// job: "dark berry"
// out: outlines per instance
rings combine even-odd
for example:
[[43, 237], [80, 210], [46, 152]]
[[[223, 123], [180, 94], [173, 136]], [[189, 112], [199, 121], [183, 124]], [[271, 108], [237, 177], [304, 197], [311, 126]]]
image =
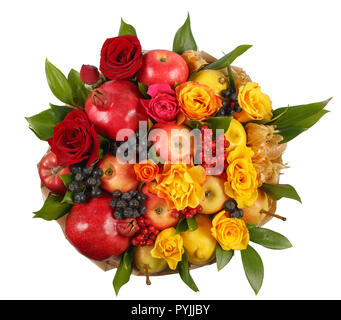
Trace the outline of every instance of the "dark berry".
[[215, 116], [220, 117], [222, 117], [226, 115], [226, 112], [224, 108], [220, 108], [216, 114]]
[[110, 207], [114, 209], [115, 207], [116, 209], [117, 202], [118, 201], [114, 199], [110, 201]]
[[133, 198], [138, 194], [138, 191], [136, 190], [130, 190], [129, 193], [132, 199]]
[[223, 90], [221, 91], [221, 95], [223, 98], [227, 98], [231, 95], [232, 91], [232, 90], [233, 89], [229, 88], [225, 90]]
[[234, 112], [239, 113], [243, 110], [242, 109], [238, 103], [237, 102], [234, 106]]
[[92, 175], [93, 177], [98, 178], [102, 176], [103, 174], [103, 170], [100, 168], [97, 167], [93, 170]]
[[229, 200], [224, 203], [224, 208], [225, 210], [230, 212], [235, 210], [236, 208], [236, 204], [234, 200]]
[[228, 108], [226, 111], [226, 116], [233, 116], [234, 112], [235, 111], [231, 108]]
[[134, 209], [139, 207], [140, 204], [138, 200], [136, 199], [132, 199], [131, 202], [130, 200], [128, 205], [129, 207]]
[[132, 217], [133, 213], [133, 209], [128, 207], [126, 208], [125, 208], [123, 212], [123, 216], [126, 218], [128, 218]]
[[87, 180], [87, 184], [92, 187], [96, 186], [97, 182], [97, 179], [93, 177], [89, 177]]
[[119, 200], [116, 205], [116, 208], [120, 208], [118, 209], [122, 208], [122, 209], [127, 207], [127, 202], [122, 200]]
[[75, 174], [74, 180], [78, 182], [83, 182], [86, 177], [85, 176], [83, 173], [79, 173]]
[[129, 202], [131, 199], [132, 198], [129, 192], [127, 192], [123, 194], [121, 198], [123, 200]]
[[91, 166], [88, 168], [83, 168], [83, 173], [87, 176], [88, 176], [92, 173], [93, 167]]
[[120, 190], [116, 190], [112, 193], [113, 197], [118, 198], [120, 198], [122, 196], [122, 192]]
[[141, 215], [145, 213], [147, 211], [147, 207], [144, 205], [139, 207], [139, 211]]
[[244, 214], [243, 215], [243, 211], [244, 210], [237, 208], [231, 212], [230, 213], [230, 217], [233, 218], [242, 218]]
[[236, 102], [238, 101], [238, 96], [234, 91], [230, 96], [231, 101]]
[[96, 187], [94, 187], [91, 192], [91, 196], [95, 198], [99, 197], [100, 196], [102, 192], [100, 188]]
[[78, 204], [83, 203], [85, 202], [86, 198], [85, 194], [81, 193], [76, 193], [74, 196], [74, 202]]
[[80, 185], [77, 181], [73, 181], [69, 184], [68, 189], [72, 192], [78, 192], [80, 189]]
[[71, 169], [72, 173], [74, 174], [81, 173], [82, 172], [82, 168], [79, 166], [73, 166]]
[[114, 213], [114, 217], [119, 220], [121, 220], [123, 217], [122, 212], [116, 209]]
[[137, 219], [140, 215], [139, 211], [135, 209], [133, 211], [132, 218]]
[[222, 106], [223, 108], [227, 108], [229, 106], [229, 102], [228, 101], [223, 99], [222, 102]]
[[145, 194], [141, 193], [139, 193], [136, 198], [140, 203], [140, 204], [144, 203], [147, 197]]

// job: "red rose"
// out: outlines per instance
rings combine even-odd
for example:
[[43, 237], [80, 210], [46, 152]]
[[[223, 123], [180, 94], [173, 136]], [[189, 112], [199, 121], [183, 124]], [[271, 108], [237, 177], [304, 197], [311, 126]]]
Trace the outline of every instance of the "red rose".
[[107, 78], [112, 79], [128, 79], [134, 76], [137, 71], [141, 68], [142, 64], [142, 57], [141, 53], [142, 51], [140, 43], [136, 36], [129, 35], [125, 35], [107, 39], [104, 43], [101, 51], [100, 70]]
[[82, 65], [80, 72], [80, 77], [82, 82], [89, 85], [95, 84], [99, 79], [100, 77], [99, 71], [98, 71], [97, 67], [90, 65]]
[[100, 142], [99, 137], [94, 128], [90, 123], [85, 113], [79, 110], [74, 110], [68, 114], [63, 121], [56, 125], [53, 129], [53, 137], [47, 140], [51, 148], [51, 150], [57, 157], [59, 165], [69, 165], [77, 163], [87, 159], [87, 168], [99, 158], [99, 146]]

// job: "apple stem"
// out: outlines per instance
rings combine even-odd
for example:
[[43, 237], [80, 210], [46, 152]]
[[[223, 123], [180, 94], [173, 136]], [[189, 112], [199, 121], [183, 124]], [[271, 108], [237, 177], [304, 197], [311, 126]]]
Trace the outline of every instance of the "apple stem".
[[151, 280], [150, 282], [149, 273], [148, 266], [146, 263], [144, 267], [145, 268], [146, 276], [146, 283], [147, 285], [151, 285]]
[[284, 221], [288, 220], [286, 218], [276, 214], [274, 214], [264, 210], [261, 210], [261, 213], [266, 214], [266, 215], [274, 217], [279, 219], [283, 221]]

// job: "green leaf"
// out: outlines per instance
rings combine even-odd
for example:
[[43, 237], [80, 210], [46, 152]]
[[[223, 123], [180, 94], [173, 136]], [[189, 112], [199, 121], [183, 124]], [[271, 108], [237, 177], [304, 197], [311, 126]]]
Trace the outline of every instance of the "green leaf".
[[185, 123], [185, 125], [193, 129], [199, 129], [205, 124], [201, 121], [197, 120], [187, 120]]
[[270, 122], [272, 125], [276, 125], [278, 129], [289, 127], [301, 127], [300, 123], [306, 126], [305, 120], [310, 117], [321, 112], [331, 99], [331, 98], [324, 101], [304, 105], [294, 106], [287, 108], [287, 107], [276, 109], [274, 112], [274, 116], [275, 116], [286, 111], [283, 115], [275, 120]]
[[203, 69], [210, 69], [219, 70], [227, 67], [228, 65], [227, 58], [230, 64], [232, 64], [237, 57], [238, 57], [252, 47], [252, 45], [240, 45], [230, 52], [218, 60], [204, 67]]
[[60, 174], [58, 175], [62, 180], [65, 186], [68, 187], [71, 182], [73, 179], [73, 174], [71, 173], [67, 173], [69, 174]]
[[58, 99], [63, 102], [67, 104], [73, 105], [74, 104], [72, 92], [72, 89], [67, 79], [62, 72], [46, 59], [45, 66], [45, 70], [48, 83], [49, 86], [52, 92], [55, 96]]
[[65, 203], [73, 205], [74, 203], [74, 192], [72, 192], [69, 190], [67, 190], [62, 200], [61, 199], [61, 203]]
[[222, 249], [219, 243], [217, 243], [216, 248], [216, 257], [217, 267], [218, 271], [222, 270], [230, 261], [232, 258], [234, 254], [234, 250], [230, 250], [226, 251]]
[[138, 86], [139, 90], [143, 96], [143, 97], [147, 99], [151, 97], [147, 94], [148, 88], [148, 86], [142, 83], [138, 82]]
[[130, 35], [137, 36], [137, 34], [135, 28], [131, 25], [124, 22], [123, 18], [121, 18], [121, 23], [118, 36], [126, 35]]
[[59, 121], [56, 118], [55, 114], [52, 109], [48, 109], [40, 113], [31, 117], [25, 117], [29, 124], [29, 128], [35, 133], [38, 138], [42, 140], [46, 140], [52, 137], [53, 135], [53, 127], [58, 124]]
[[62, 121], [63, 121], [67, 114], [74, 110], [76, 110], [75, 109], [65, 106], [60, 106], [54, 105], [50, 103], [50, 107], [52, 110], [58, 122], [58, 123]]
[[229, 77], [230, 82], [230, 86], [236, 93], [236, 84], [235, 80], [228, 58], [226, 58], [227, 62], [226, 60], [227, 69]]
[[182, 261], [180, 263], [179, 261], [178, 268], [179, 274], [184, 283], [192, 289], [193, 291], [198, 292], [199, 290], [196, 285], [190, 274], [189, 269], [188, 260], [188, 256], [186, 252], [185, 251], [182, 257]]
[[245, 274], [251, 286], [255, 293], [257, 295], [262, 285], [264, 276], [264, 268], [263, 263], [260, 256], [258, 254], [249, 244], [248, 246], [245, 250], [241, 250], [241, 256]]
[[61, 203], [62, 197], [53, 195], [50, 195], [46, 200], [43, 206], [39, 211], [33, 213], [35, 214], [34, 218], [41, 218], [45, 220], [50, 221], [58, 219], [68, 213], [72, 206], [73, 205], [71, 205], [67, 203]]
[[121, 259], [120, 265], [119, 266], [116, 272], [115, 276], [113, 280], [113, 284], [116, 295], [118, 295], [120, 288], [128, 282], [129, 282], [131, 273], [132, 273], [133, 255], [133, 250], [134, 249], [130, 248], [129, 249], [125, 251]]
[[179, 54], [181, 54], [186, 51], [188, 50], [192, 50], [197, 51], [197, 45], [194, 39], [191, 29], [190, 22], [190, 18], [189, 13], [185, 22], [181, 28], [176, 32], [173, 42], [173, 51]]
[[270, 249], [279, 250], [287, 249], [292, 247], [292, 245], [288, 239], [284, 236], [278, 233], [268, 229], [255, 227], [257, 228], [253, 228], [249, 229], [250, 239], [251, 241]]
[[231, 121], [233, 117], [213, 117], [211, 118], [206, 120], [205, 122], [209, 127], [209, 128], [213, 130], [213, 137], [216, 138], [216, 131], [217, 129], [221, 129], [224, 130], [224, 134], [227, 131], [230, 125]]
[[91, 91], [86, 88], [80, 77], [80, 73], [73, 69], [72, 68], [68, 75], [68, 81], [72, 90], [72, 92], [73, 100], [77, 106], [84, 107], [85, 102], [87, 98]]
[[301, 199], [294, 187], [288, 184], [264, 184], [260, 187], [274, 200], [278, 200], [284, 197], [299, 201], [301, 203], [302, 203]]
[[175, 234], [177, 234], [185, 232], [189, 229], [186, 219], [187, 218], [181, 218], [177, 225]]
[[193, 218], [187, 219], [186, 217], [187, 226], [188, 224], [188, 229], [191, 231], [195, 231], [198, 227], [198, 226], [195, 216], [191, 217]]
[[280, 144], [286, 143], [290, 141], [300, 134], [307, 130], [307, 129], [299, 127], [287, 127], [279, 130], [276, 134], [281, 135], [283, 138], [284, 139], [280, 141]]

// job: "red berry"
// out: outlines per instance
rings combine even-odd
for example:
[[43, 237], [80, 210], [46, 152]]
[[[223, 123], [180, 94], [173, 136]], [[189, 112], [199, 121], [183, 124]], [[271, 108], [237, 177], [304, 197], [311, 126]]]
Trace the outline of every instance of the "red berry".
[[193, 218], [192, 217], [192, 215], [190, 214], [186, 214], [186, 218], [189, 219]]
[[199, 213], [202, 212], [203, 209], [201, 205], [200, 205], [196, 207], [196, 211]]
[[156, 239], [156, 235], [153, 233], [154, 234], [150, 234], [149, 239], [153, 241]]
[[136, 238], [133, 238], [132, 240], [132, 244], [135, 246], [139, 245], [138, 244], [138, 242]]
[[144, 240], [140, 242], [141, 247], [142, 246], [146, 246], [146, 241]]
[[152, 241], [154, 240], [149, 240], [151, 239], [147, 240], [146, 244], [148, 245], [146, 246], [152, 246], [154, 242]]
[[144, 235], [143, 234], [139, 234], [136, 238], [137, 241], [140, 242], [144, 240]]
[[206, 125], [203, 125], [201, 128], [202, 133], [203, 132], [208, 129], [210, 128]]
[[149, 218], [145, 218], [144, 221], [145, 221], [145, 225], [147, 226], [151, 225], [151, 220]]

